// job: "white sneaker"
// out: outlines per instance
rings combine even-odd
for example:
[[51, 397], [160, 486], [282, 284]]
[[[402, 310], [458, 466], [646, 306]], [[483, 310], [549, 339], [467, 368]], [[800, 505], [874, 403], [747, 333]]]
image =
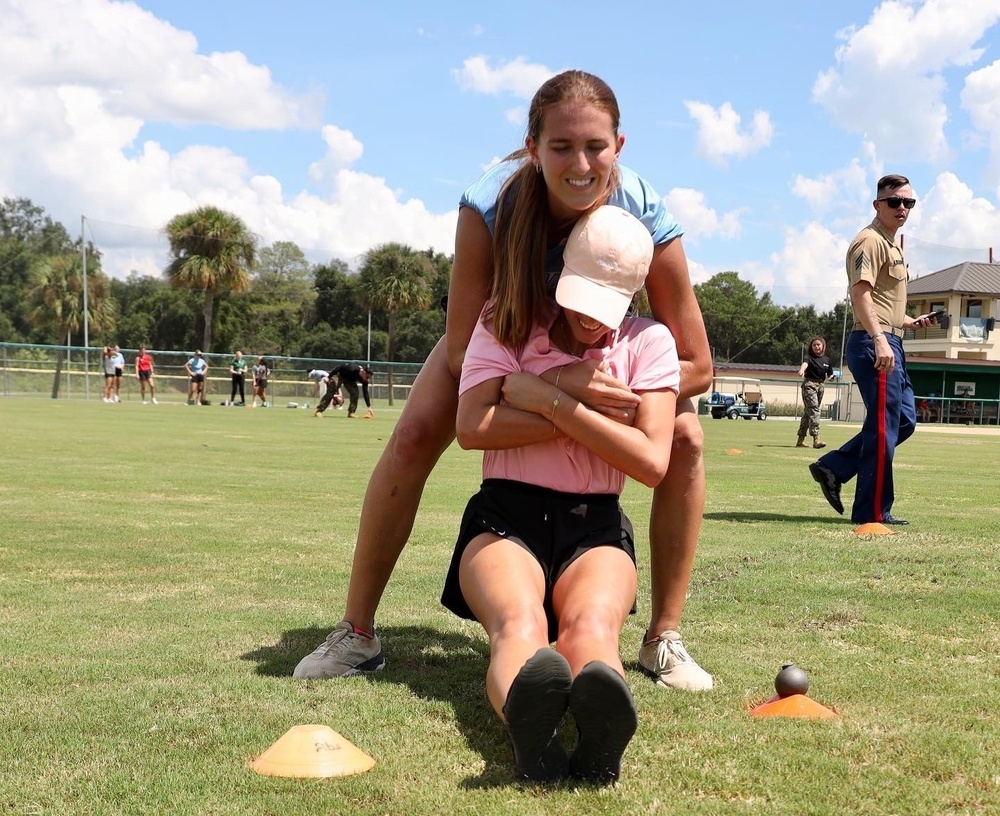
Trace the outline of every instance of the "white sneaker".
[[682, 642], [679, 632], [672, 630], [666, 630], [643, 644], [639, 651], [639, 662], [643, 669], [653, 676], [657, 684], [665, 687], [690, 691], [707, 691], [713, 688], [713, 677], [699, 666], [687, 652]]
[[[159, 404], [158, 403], [155, 397], [151, 399], [153, 405]], [[145, 403], [146, 402], [142, 403], [145, 404]]]
[[382, 671], [386, 663], [377, 634], [368, 637], [357, 634], [350, 622], [342, 621], [316, 650], [300, 660], [293, 672], [293, 677], [299, 679], [323, 679], [354, 676], [366, 672]]
[[107, 397], [102, 397], [102, 402], [107, 403], [111, 402], [110, 401]]
[[142, 399], [141, 404], [146, 405], [147, 403], [147, 401]]
[[113, 398], [113, 402], [116, 403], [120, 403], [120, 399], [118, 395], [115, 395]]

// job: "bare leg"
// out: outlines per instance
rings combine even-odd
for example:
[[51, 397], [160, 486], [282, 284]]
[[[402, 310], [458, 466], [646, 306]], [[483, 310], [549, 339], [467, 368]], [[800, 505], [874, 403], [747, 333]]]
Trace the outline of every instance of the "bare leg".
[[568, 708], [578, 731], [577, 745], [569, 762], [569, 773], [579, 778], [600, 783], [610, 783], [619, 778], [623, 754], [637, 727], [638, 721], [634, 700], [624, 678], [624, 671], [619, 655], [620, 632], [635, 597], [637, 579], [635, 567], [629, 555], [616, 547], [604, 546], [587, 551], [571, 564], [556, 583], [553, 593], [553, 606], [559, 621], [557, 649], [567, 660], [574, 679], [569, 693]]
[[[712, 679], [687, 653], [680, 640], [678, 631], [692, 571], [705, 504], [706, 480], [702, 456], [703, 432], [692, 402], [688, 400], [678, 404], [670, 466], [664, 479], [654, 490], [650, 521], [651, 618], [640, 653], [640, 663], [657, 678], [659, 685], [690, 690], [706, 690], [712, 688]], [[662, 633], [670, 633], [667, 639], [653, 642]]]
[[664, 479], [654, 490], [650, 521], [651, 614], [649, 632], [653, 634], [666, 630], [679, 628], [695, 556], [705, 503], [706, 480], [702, 455], [703, 433], [693, 406], [689, 400], [679, 404], [670, 463]]
[[547, 624], [543, 605], [545, 582], [539, 562], [519, 544], [484, 533], [470, 543], [462, 557], [460, 578], [463, 595], [470, 608], [485, 629], [490, 641], [490, 660], [486, 679], [487, 695], [498, 716], [504, 718], [503, 710], [511, 685], [521, 669], [537, 650], [548, 646]]
[[606, 546], [590, 549], [573, 562], [560, 577], [553, 590], [553, 607], [560, 623], [556, 648], [567, 660], [575, 677], [590, 661], [601, 660], [624, 677], [624, 669], [619, 656], [619, 642], [621, 630], [628, 616], [636, 594], [636, 570], [628, 554], [617, 547]]
[[457, 407], [457, 385], [447, 366], [443, 337], [426, 360], [412, 388], [401, 416], [371, 476], [363, 504], [348, 593], [345, 618], [358, 628], [372, 633], [376, 610], [398, 558], [410, 534], [426, 480], [441, 455], [454, 439]]

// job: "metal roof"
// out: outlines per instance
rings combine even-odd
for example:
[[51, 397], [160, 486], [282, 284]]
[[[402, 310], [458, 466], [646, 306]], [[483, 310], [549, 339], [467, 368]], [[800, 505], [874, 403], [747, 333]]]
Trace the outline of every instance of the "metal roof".
[[910, 280], [907, 286], [907, 296], [958, 293], [974, 295], [1000, 296], [1000, 264], [972, 262], [965, 262]]

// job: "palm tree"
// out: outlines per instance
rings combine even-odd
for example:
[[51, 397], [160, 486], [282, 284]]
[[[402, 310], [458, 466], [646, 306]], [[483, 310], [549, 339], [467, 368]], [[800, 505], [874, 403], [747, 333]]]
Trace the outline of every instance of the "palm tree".
[[176, 216], [164, 227], [170, 243], [171, 261], [164, 271], [172, 287], [204, 290], [204, 324], [202, 348], [207, 353], [211, 346], [214, 305], [216, 296], [225, 291], [244, 292], [250, 287], [250, 272], [254, 266], [256, 254], [256, 238], [239, 217], [212, 206], [206, 206]]
[[[58, 399], [61, 370], [65, 354], [61, 346], [64, 340], [69, 344], [69, 337], [82, 331], [84, 324], [82, 258], [78, 253], [64, 253], [42, 257], [36, 262], [32, 271], [34, 282], [28, 296], [28, 319], [37, 328], [51, 335], [59, 346], [56, 357], [56, 367], [51, 396]], [[110, 295], [109, 279], [96, 268], [92, 271], [88, 263], [87, 284], [87, 326], [97, 332], [113, 328], [115, 320], [114, 302]]]
[[422, 310], [428, 308], [433, 299], [433, 281], [436, 274], [436, 268], [426, 253], [420, 253], [407, 246], [396, 243], [388, 243], [374, 247], [365, 254], [359, 272], [358, 281], [363, 305], [386, 312], [388, 317], [387, 335], [387, 348], [389, 404], [393, 405], [393, 380], [392, 363], [395, 351], [395, 332], [396, 316], [399, 311], [410, 309]]

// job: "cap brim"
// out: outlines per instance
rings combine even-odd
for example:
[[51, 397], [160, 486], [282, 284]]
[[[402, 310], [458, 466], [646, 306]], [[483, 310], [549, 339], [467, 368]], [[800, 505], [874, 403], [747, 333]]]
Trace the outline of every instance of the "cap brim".
[[557, 285], [555, 298], [559, 305], [599, 321], [613, 330], [620, 325], [630, 305], [632, 298], [616, 290], [596, 284], [589, 280], [573, 273], [571, 269], [564, 269]]

